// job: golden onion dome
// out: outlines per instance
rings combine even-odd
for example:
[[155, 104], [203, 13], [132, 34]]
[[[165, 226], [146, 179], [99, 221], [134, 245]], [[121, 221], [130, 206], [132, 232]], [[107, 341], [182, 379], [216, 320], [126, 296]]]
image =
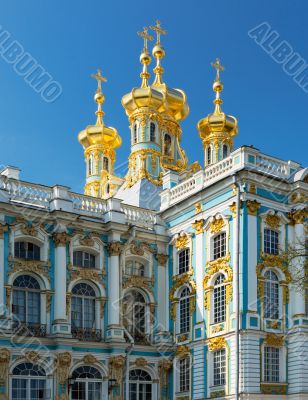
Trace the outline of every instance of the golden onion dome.
[[162, 93], [154, 88], [149, 86], [148, 81], [150, 75], [147, 70], [147, 66], [151, 63], [151, 59], [150, 55], [148, 51], [148, 40], [154, 40], [152, 36], [148, 34], [148, 28], [145, 27], [143, 32], [138, 32], [138, 35], [144, 39], [144, 47], [140, 56], [140, 63], [144, 66], [140, 76], [142, 80], [141, 87], [132, 89], [132, 91], [122, 97], [122, 104], [128, 116], [132, 114], [137, 110], [143, 107], [150, 108], [157, 111], [162, 107], [163, 103], [163, 97]]
[[216, 70], [216, 78], [213, 84], [213, 91], [217, 94], [214, 101], [215, 107], [214, 112], [210, 114], [206, 117], [202, 119], [198, 122], [198, 128], [200, 136], [203, 140], [210, 139], [212, 135], [216, 137], [219, 136], [222, 138], [231, 139], [238, 134], [238, 125], [237, 120], [234, 116], [226, 115], [221, 109], [222, 99], [220, 98], [220, 94], [223, 89], [223, 85], [220, 79], [220, 72], [225, 68], [221, 66], [219, 59], [216, 59], [216, 61], [213, 65]]
[[106, 82], [106, 78], [102, 77], [101, 70], [98, 70], [97, 74], [90, 75], [97, 80], [98, 86], [96, 92], [94, 96], [94, 100], [97, 104], [98, 107], [96, 112], [97, 120], [95, 125], [90, 125], [88, 126], [78, 134], [78, 140], [85, 149], [93, 145], [99, 145], [113, 149], [117, 148], [122, 145], [122, 140], [118, 132], [115, 128], [106, 126], [103, 120], [104, 113], [102, 110], [102, 105], [105, 100], [105, 98], [102, 92], [101, 85], [102, 82]]

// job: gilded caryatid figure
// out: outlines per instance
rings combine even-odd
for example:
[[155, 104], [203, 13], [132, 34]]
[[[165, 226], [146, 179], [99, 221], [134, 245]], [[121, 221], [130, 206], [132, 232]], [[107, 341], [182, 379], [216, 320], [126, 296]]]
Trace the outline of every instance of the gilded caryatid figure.
[[222, 100], [220, 94], [223, 89], [223, 85], [221, 81], [220, 74], [224, 69], [217, 57], [215, 63], [210, 64], [216, 69], [216, 75], [213, 86], [213, 90], [216, 95], [214, 101], [215, 108], [213, 113], [202, 119], [198, 123], [198, 128], [199, 134], [203, 143], [204, 153], [205, 167], [220, 161], [228, 156], [233, 149], [233, 139], [238, 133], [237, 119], [232, 116], [226, 115], [221, 109]]
[[92, 196], [106, 199], [114, 195], [117, 188], [124, 182], [114, 174], [114, 167], [116, 156], [116, 149], [121, 145], [122, 140], [115, 128], [106, 126], [103, 119], [104, 113], [102, 109], [102, 105], [105, 99], [102, 89], [102, 82], [106, 82], [106, 78], [103, 77], [100, 68], [97, 73], [90, 76], [97, 80], [97, 88], [94, 99], [97, 104], [97, 108], [96, 115], [97, 119], [95, 125], [89, 125], [79, 133], [78, 138], [84, 149], [85, 160], [86, 164], [86, 177], [85, 194]]

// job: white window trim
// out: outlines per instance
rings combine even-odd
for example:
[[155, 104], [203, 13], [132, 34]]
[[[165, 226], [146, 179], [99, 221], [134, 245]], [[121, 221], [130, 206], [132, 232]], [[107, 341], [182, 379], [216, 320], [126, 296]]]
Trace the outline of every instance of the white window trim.
[[208, 391], [209, 393], [218, 391], [223, 390], [225, 390], [226, 395], [227, 394], [227, 390], [229, 383], [229, 350], [228, 346], [226, 346], [216, 350], [225, 350], [226, 363], [225, 380], [225, 385], [218, 386], [214, 386], [214, 355], [215, 351], [208, 351], [208, 359], [207, 357], [209, 369], [207, 367], [208, 373]]
[[[286, 370], [287, 366], [286, 365], [286, 361], [287, 351], [285, 347], [283, 347], [269, 346], [263, 343], [261, 348], [262, 354], [262, 378], [261, 383], [267, 384], [271, 386], [272, 382], [267, 382], [264, 380], [265, 374], [265, 367], [264, 369], [265, 361], [265, 356], [264, 347], [274, 347], [279, 348], [279, 382], [276, 383], [285, 383], [286, 381]], [[275, 384], [274, 381], [273, 384]]]
[[[189, 396], [192, 391], [192, 371], [193, 359], [191, 355], [192, 354], [187, 355], [190, 361], [190, 369], [189, 367], [190, 373], [190, 390], [186, 392], [180, 392], [180, 374], [179, 363], [182, 358], [175, 358], [173, 364], [173, 370], [177, 372], [173, 374], [173, 398], [184, 396]], [[185, 358], [187, 357], [182, 357]]]

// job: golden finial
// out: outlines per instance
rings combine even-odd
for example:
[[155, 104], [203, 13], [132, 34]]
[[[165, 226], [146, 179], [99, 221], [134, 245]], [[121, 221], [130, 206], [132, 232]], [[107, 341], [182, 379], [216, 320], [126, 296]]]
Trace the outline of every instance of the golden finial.
[[98, 108], [95, 114], [97, 115], [97, 120], [96, 125], [103, 125], [103, 119], [104, 113], [102, 110], [102, 105], [104, 102], [105, 98], [102, 92], [102, 82], [107, 82], [107, 78], [103, 77], [101, 69], [98, 69], [96, 74], [91, 74], [91, 77], [97, 80], [97, 89], [95, 94], [94, 99], [98, 106]]
[[150, 75], [147, 70], [147, 65], [149, 65], [151, 61], [151, 58], [148, 51], [148, 41], [152, 41], [153, 37], [148, 33], [148, 28], [144, 26], [144, 30], [141, 32], [137, 32], [138, 36], [144, 39], [144, 45], [142, 53], [140, 56], [140, 61], [143, 66], [143, 70], [140, 76], [142, 79], [142, 81], [141, 88], [148, 87], [148, 80], [150, 76]]
[[216, 70], [216, 77], [214, 82], [213, 87], [214, 92], [216, 92], [216, 97], [214, 101], [215, 106], [215, 110], [214, 113], [217, 114], [221, 114], [222, 112], [220, 106], [223, 102], [221, 98], [220, 97], [220, 93], [223, 89], [223, 85], [220, 79], [220, 72], [224, 70], [225, 69], [221, 64], [219, 58], [216, 58], [216, 59], [215, 63], [211, 63], [211, 64]]
[[156, 58], [157, 62], [156, 66], [153, 70], [156, 76], [153, 85], [156, 86], [160, 85], [163, 83], [162, 78], [164, 71], [163, 67], [161, 65], [161, 59], [165, 57], [165, 51], [163, 47], [161, 45], [161, 35], [166, 35], [167, 33], [168, 32], [161, 27], [161, 23], [158, 19], [155, 26], [151, 26], [150, 29], [156, 32], [157, 38], [156, 43], [153, 49], [152, 53], [155, 58]]

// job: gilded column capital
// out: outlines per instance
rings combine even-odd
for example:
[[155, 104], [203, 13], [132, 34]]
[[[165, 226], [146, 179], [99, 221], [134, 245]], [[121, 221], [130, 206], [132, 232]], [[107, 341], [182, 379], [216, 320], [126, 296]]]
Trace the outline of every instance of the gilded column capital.
[[0, 348], [0, 384], [2, 385], [6, 385], [7, 379], [8, 378], [9, 366], [11, 354], [9, 350], [5, 348]]
[[157, 260], [159, 265], [164, 266], [165, 266], [167, 262], [169, 257], [167, 256], [169, 255], [163, 254], [157, 254], [156, 257]]
[[160, 380], [161, 386], [165, 389], [167, 388], [168, 384], [168, 373], [172, 366], [172, 361], [168, 359], [164, 358], [165, 359], [160, 360], [158, 366]]
[[56, 368], [57, 380], [58, 384], [66, 384], [69, 376], [70, 364], [71, 366], [72, 358], [71, 353], [67, 352], [62, 352], [64, 353], [60, 353], [57, 355], [56, 364]]
[[70, 239], [69, 235], [65, 232], [57, 232], [53, 234], [53, 239], [56, 247], [66, 246], [66, 245], [70, 240]]
[[293, 224], [303, 224], [305, 220], [308, 216], [308, 210], [306, 209], [302, 209], [300, 210], [295, 210], [289, 213], [289, 215], [288, 215]]
[[248, 214], [251, 215], [256, 216], [257, 214], [258, 209], [262, 206], [261, 205], [258, 201], [254, 200], [247, 200], [246, 203]]
[[123, 381], [124, 373], [125, 361], [125, 357], [121, 355], [109, 358], [109, 374], [110, 378], [115, 379], [118, 385], [120, 385]]
[[204, 232], [204, 223], [205, 223], [204, 219], [199, 219], [201, 220], [196, 220], [192, 225], [193, 229], [196, 231], [196, 235], [200, 234]]
[[121, 254], [123, 247], [122, 243], [120, 242], [115, 241], [113, 242], [108, 243], [108, 252], [109, 256], [119, 256]]
[[0, 224], [0, 239], [3, 239], [4, 235], [5, 234], [3, 233], [8, 231], [8, 226], [4, 224]]

